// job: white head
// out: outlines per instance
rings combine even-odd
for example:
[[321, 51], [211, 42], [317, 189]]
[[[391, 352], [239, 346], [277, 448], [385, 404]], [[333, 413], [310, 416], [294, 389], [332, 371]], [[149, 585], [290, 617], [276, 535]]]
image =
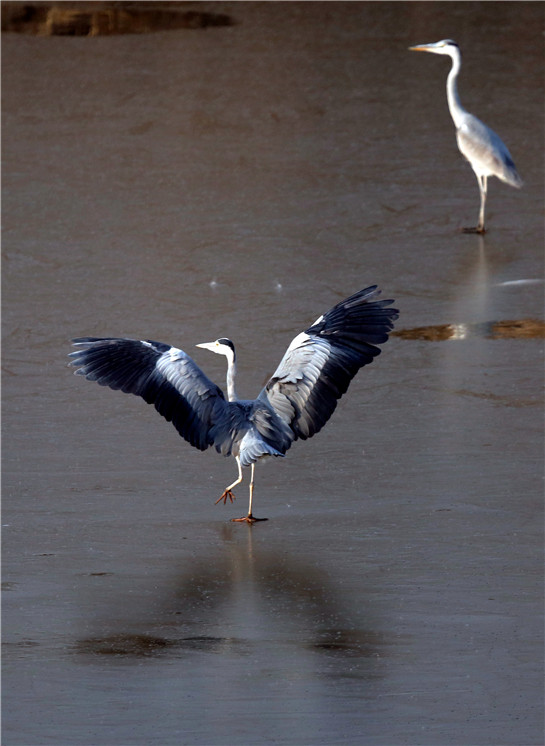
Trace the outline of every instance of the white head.
[[195, 346], [202, 348], [207, 349], [218, 354], [224, 355], [227, 359], [227, 392], [229, 401], [236, 401], [238, 398], [235, 390], [235, 386], [234, 382], [236, 370], [235, 359], [235, 350], [233, 342], [226, 338], [220, 338], [212, 342], [198, 344]]
[[229, 360], [234, 361], [235, 357], [235, 348], [232, 341], [226, 338], [219, 338], [213, 342], [201, 343], [196, 345], [197, 347], [206, 349], [216, 353], [226, 356]]
[[423, 51], [438, 54], [447, 55], [452, 57], [460, 53], [458, 45], [454, 40], [446, 39], [433, 43], [425, 44], [409, 47], [409, 50], [414, 51]]

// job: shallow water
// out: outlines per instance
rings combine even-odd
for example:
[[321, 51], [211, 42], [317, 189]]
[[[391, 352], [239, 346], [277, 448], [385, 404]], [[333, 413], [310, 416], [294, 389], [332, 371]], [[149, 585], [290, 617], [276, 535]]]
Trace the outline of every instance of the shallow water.
[[[542, 744], [542, 617], [543, 111], [542, 5], [537, 3], [220, 3], [198, 5], [233, 18], [233, 25], [92, 38], [3, 34], [3, 456], [3, 621], [4, 655], [3, 742], [8, 746], [300, 744], [522, 745]], [[293, 336], [339, 299], [374, 282], [395, 300], [402, 315], [380, 358], [361, 372], [322, 433], [257, 469], [255, 513], [270, 520], [250, 527], [228, 522], [246, 511], [246, 487], [238, 491], [235, 506], [213, 505], [236, 472], [234, 462], [192, 449], [149, 406], [73, 377], [65, 362], [72, 336], [105, 335], [158, 339], [184, 348], [222, 386], [225, 361], [193, 346], [226, 335], [238, 344], [238, 394], [255, 397]], [[478, 217], [478, 188], [471, 170], [458, 153], [444, 93], [448, 61], [407, 51], [408, 45], [455, 37], [465, 55], [459, 89], [463, 103], [503, 136], [526, 183], [520, 192], [491, 179], [485, 238], [459, 232]]]

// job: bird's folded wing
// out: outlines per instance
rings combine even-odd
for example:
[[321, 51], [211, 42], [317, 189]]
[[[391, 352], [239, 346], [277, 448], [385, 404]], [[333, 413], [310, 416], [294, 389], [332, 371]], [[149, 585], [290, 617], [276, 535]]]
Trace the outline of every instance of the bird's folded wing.
[[518, 188], [522, 187], [522, 180], [518, 173], [507, 147], [496, 133], [473, 115], [467, 114], [463, 123], [456, 131], [458, 144], [461, 152], [472, 165], [475, 170], [480, 170], [496, 177]]
[[360, 368], [369, 363], [381, 352], [375, 345], [385, 342], [398, 314], [397, 310], [386, 307], [394, 301], [376, 301], [380, 291], [373, 285], [341, 302], [294, 339], [288, 348], [277, 369], [260, 394], [260, 398], [266, 398], [276, 413], [291, 429], [294, 438], [306, 439], [318, 432], [329, 419], [341, 397]]
[[72, 365], [77, 366], [76, 374], [81, 375], [104, 386], [142, 397], [147, 403], [154, 404], [155, 408], [167, 421], [171, 421], [182, 437], [198, 449], [204, 450], [215, 442], [210, 432], [216, 420], [221, 417], [227, 404], [220, 388], [206, 377], [200, 368], [184, 351], [159, 342], [134, 340], [118, 338], [88, 338], [72, 340], [78, 351], [71, 353]]

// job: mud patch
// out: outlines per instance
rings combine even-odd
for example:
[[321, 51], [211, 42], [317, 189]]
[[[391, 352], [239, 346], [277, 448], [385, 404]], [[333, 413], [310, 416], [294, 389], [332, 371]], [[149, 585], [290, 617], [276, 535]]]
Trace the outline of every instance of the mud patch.
[[76, 651], [81, 653], [101, 655], [124, 656], [153, 656], [177, 644], [170, 640], [160, 637], [143, 634], [133, 634], [121, 635], [121, 634], [103, 638], [93, 638], [80, 641], [76, 647]]
[[146, 33], [178, 29], [201, 29], [211, 27], [221, 27], [235, 25], [233, 19], [229, 15], [195, 10], [182, 10], [180, 6], [187, 3], [169, 3], [165, 5], [157, 3], [92, 2], [25, 3], [8, 2], [2, 6], [2, 31], [41, 36], [96, 36]]
[[77, 653], [86, 654], [112, 656], [143, 657], [155, 656], [173, 648], [185, 650], [201, 650], [213, 652], [223, 649], [227, 646], [232, 647], [236, 641], [230, 639], [206, 636], [194, 636], [178, 639], [171, 639], [145, 634], [119, 634], [100, 638], [91, 638], [79, 641], [75, 647]]
[[472, 324], [447, 324], [419, 327], [391, 332], [391, 336], [395, 336], [408, 340], [442, 341], [447, 340], [458, 340], [470, 337], [479, 337], [491, 339], [545, 339], [545, 321], [530, 319], [521, 320], [510, 320]]
[[504, 396], [488, 392], [479, 392], [466, 389], [460, 389], [454, 391], [455, 394], [466, 397], [471, 397], [484, 400], [503, 406], [516, 407], [541, 406], [541, 398], [516, 398]]

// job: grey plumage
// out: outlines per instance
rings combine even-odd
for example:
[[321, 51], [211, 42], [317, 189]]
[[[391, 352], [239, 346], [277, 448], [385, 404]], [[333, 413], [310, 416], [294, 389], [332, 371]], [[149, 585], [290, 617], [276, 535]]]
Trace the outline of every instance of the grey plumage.
[[462, 155], [468, 160], [474, 171], [477, 178], [480, 192], [480, 208], [478, 225], [474, 228], [464, 229], [467, 233], [485, 233], [485, 209], [487, 194], [487, 180], [492, 175], [516, 188], [522, 187], [523, 183], [507, 148], [499, 136], [474, 115], [466, 111], [461, 105], [457, 89], [457, 80], [461, 66], [461, 54], [457, 43], [449, 38], [438, 42], [410, 47], [411, 51], [422, 51], [449, 56], [453, 62], [447, 80], [447, 102], [456, 130], [457, 144]]
[[[234, 455], [239, 465], [239, 480], [228, 487], [220, 499], [233, 498], [230, 487], [242, 480], [241, 467], [252, 466], [251, 493], [253, 486], [253, 466], [258, 459], [268, 456], [284, 456], [294, 440], [309, 438], [320, 430], [330, 417], [353, 377], [361, 367], [371, 362], [381, 351], [375, 345], [385, 343], [399, 313], [389, 305], [394, 301], [377, 299], [381, 291], [372, 285], [338, 304], [292, 341], [275, 372], [255, 400], [238, 400], [234, 392], [235, 350], [232, 341], [222, 338], [202, 346], [228, 356], [228, 400], [220, 388], [208, 378], [190, 356], [182, 350], [159, 342], [112, 338], [85, 337], [72, 340], [77, 350], [70, 355], [77, 374], [104, 386], [139, 396], [154, 406], [163, 417], [172, 423], [183, 438], [202, 451], [213, 445], [223, 456]], [[251, 505], [246, 520], [252, 520]]]
[[468, 114], [463, 119], [456, 132], [458, 146], [462, 154], [471, 164], [479, 162], [478, 170], [494, 176], [516, 188], [521, 188], [523, 183], [510, 154], [506, 146], [497, 134], [474, 115]]

